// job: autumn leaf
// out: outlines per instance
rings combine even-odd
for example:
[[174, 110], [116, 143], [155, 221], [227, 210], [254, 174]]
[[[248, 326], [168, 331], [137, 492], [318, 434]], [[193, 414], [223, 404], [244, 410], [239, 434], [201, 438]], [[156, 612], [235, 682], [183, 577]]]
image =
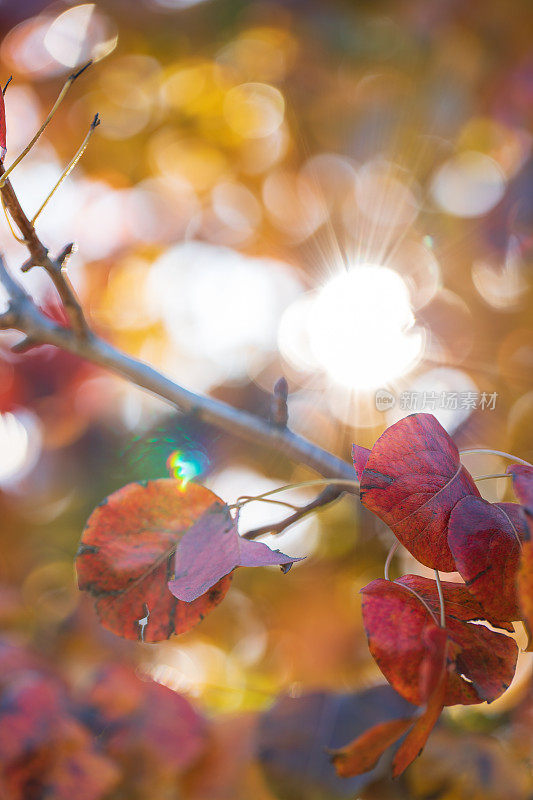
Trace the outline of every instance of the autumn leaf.
[[332, 761], [340, 777], [351, 777], [365, 773], [375, 767], [384, 752], [402, 736], [413, 724], [413, 717], [407, 717], [377, 724], [362, 734], [346, 746], [332, 753]]
[[174, 575], [174, 555], [178, 544], [184, 534], [218, 498], [202, 486], [189, 483], [184, 491], [174, 479], [161, 479], [142, 483], [131, 483], [111, 495], [93, 511], [84, 530], [76, 560], [79, 588], [93, 595], [98, 616], [104, 627], [125, 638], [154, 642], [168, 638], [174, 633], [182, 633], [192, 628], [223, 599], [230, 585], [231, 576], [224, 577], [194, 602], [185, 604], [172, 595], [167, 585]]
[[526, 649], [530, 652], [533, 651], [533, 544], [533, 538], [529, 538], [523, 545], [520, 566], [518, 574], [518, 591], [520, 606], [525, 624], [527, 629], [529, 641]]
[[[387, 763], [379, 763], [370, 769], [371, 756], [365, 753], [367, 772], [347, 778], [339, 777], [331, 762], [332, 753], [343, 752], [341, 746], [344, 742], [364, 737], [367, 731], [377, 727], [382, 735], [392, 731], [405, 730], [412, 722], [414, 707], [401, 698], [390, 686], [382, 685], [351, 694], [316, 692], [294, 697], [282, 696], [261, 718], [257, 735], [259, 758], [271, 787], [279, 800], [351, 800], [386, 771]], [[374, 746], [382, 751], [377, 733], [374, 737]]]
[[420, 754], [443, 709], [446, 696], [447, 684], [447, 658], [449, 646], [447, 630], [434, 626], [425, 630], [423, 635], [426, 652], [421, 671], [421, 695], [426, 698], [426, 705], [424, 711], [416, 720], [406, 737], [401, 744], [393, 759], [392, 772], [393, 777], [398, 777]]
[[432, 414], [415, 414], [402, 419], [387, 429], [375, 443], [361, 472], [365, 454], [362, 449], [356, 449], [354, 459], [360, 478], [360, 497], [363, 505], [382, 519], [393, 531], [402, 544], [425, 566], [445, 571], [455, 571], [454, 561], [447, 542], [448, 521], [453, 507], [466, 495], [480, 496], [472, 477], [460, 462], [458, 450], [453, 441]]
[[371, 452], [370, 450], [359, 445], [354, 444], [352, 448], [352, 456], [354, 465], [358, 479], [361, 480], [367, 462]]
[[273, 551], [267, 545], [240, 537], [237, 530], [237, 521], [232, 518], [226, 505], [216, 502], [204, 512], [195, 524], [191, 526], [178, 544], [175, 559], [175, 578], [168, 583], [169, 589], [176, 598], [191, 603], [203, 594], [222, 577], [230, 573], [237, 567], [279, 566], [286, 572], [299, 558], [291, 558], [277, 550]]
[[[363, 589], [363, 618], [372, 655], [390, 684], [407, 700], [417, 705], [424, 705], [425, 699], [421, 691], [420, 675], [426, 654], [424, 634], [428, 626], [433, 627], [439, 618], [439, 602], [436, 582], [414, 576], [405, 576], [397, 581], [375, 580]], [[516, 665], [517, 649], [515, 642], [507, 636], [453, 616], [449, 612], [446, 617], [446, 629], [449, 640], [449, 667], [444, 705], [480, 703], [485, 700], [490, 702], [500, 696], [511, 682]], [[446, 609], [446, 583], [443, 583], [444, 603]]]
[[[468, 600], [468, 589], [462, 584], [444, 581], [442, 587], [446, 617], [446, 628], [450, 642], [449, 656], [453, 658], [448, 674], [445, 705], [477, 703], [483, 701], [492, 702], [508, 688], [514, 676], [518, 651], [517, 645], [510, 637], [491, 630], [484, 625], [472, 623], [485, 619], [494, 626], [513, 631], [513, 625], [486, 615], [481, 605]], [[435, 581], [418, 576], [406, 575], [396, 581], [413, 589], [423, 598], [436, 616], [440, 609], [437, 586]]]
[[526, 526], [520, 516], [521, 509], [515, 504], [491, 504], [482, 499], [471, 496], [461, 499], [452, 511], [449, 524], [448, 542], [457, 567], [468, 588], [489, 614], [502, 620], [510, 621], [520, 619], [521, 615], [518, 603], [516, 582], [521, 550], [521, 539], [525, 533]]
[[527, 651], [533, 651], [533, 467], [522, 465], [511, 465], [507, 471], [512, 475], [514, 492], [523, 505], [523, 518], [527, 531], [523, 542], [517, 585], [520, 606], [528, 634], [528, 640]]
[[187, 698], [172, 690], [149, 679], [141, 680], [132, 669], [120, 664], [110, 664], [98, 671], [84, 698], [84, 713], [96, 735], [105, 743], [106, 751], [121, 763], [135, 762], [137, 772], [149, 776], [161, 771], [177, 774], [193, 765], [203, 753], [208, 741], [208, 733], [206, 721], [193, 707]]
[[[441, 583], [445, 609], [446, 620], [470, 621], [468, 622], [485, 620], [495, 627], [500, 628], [509, 632], [514, 632], [514, 627], [510, 622], [502, 620], [498, 617], [491, 616], [481, 604], [469, 591], [465, 584], [446, 580]], [[436, 581], [425, 577], [408, 574], [398, 578], [395, 582], [415, 590], [422, 596], [437, 618], [440, 614], [440, 605]]]
[[0, 163], [2, 162], [5, 156], [7, 151], [6, 136], [6, 119], [4, 97], [3, 91], [0, 88]]
[[516, 496], [525, 508], [529, 515], [533, 516], [533, 467], [527, 465], [515, 464], [507, 467], [507, 472], [512, 474], [513, 486]]
[[99, 619], [105, 627], [126, 638], [154, 642], [188, 630], [200, 621], [226, 595], [234, 567], [276, 564], [286, 568], [296, 560], [272, 550], [263, 544], [240, 539], [226, 504], [205, 487], [189, 483], [185, 490], [173, 479], [159, 480], [129, 484], [108, 497], [91, 515], [83, 534], [76, 561], [79, 588], [93, 594]]
[[425, 702], [423, 709], [406, 717], [379, 723], [370, 728], [346, 746], [332, 753], [332, 760], [340, 776], [347, 777], [357, 775], [373, 768], [385, 751], [408, 731], [407, 735], [400, 745], [393, 759], [392, 773], [395, 778], [420, 754], [430, 733], [437, 721], [443, 708], [446, 690], [448, 638], [446, 631], [436, 625], [426, 627], [423, 632], [423, 642], [425, 651], [420, 672], [420, 694]]

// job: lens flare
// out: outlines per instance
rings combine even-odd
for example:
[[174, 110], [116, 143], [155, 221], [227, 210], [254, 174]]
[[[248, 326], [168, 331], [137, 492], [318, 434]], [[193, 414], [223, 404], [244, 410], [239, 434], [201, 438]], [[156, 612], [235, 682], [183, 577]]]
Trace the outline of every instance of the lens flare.
[[195, 460], [191, 456], [187, 456], [180, 450], [176, 450], [171, 453], [167, 460], [167, 467], [170, 473], [180, 484], [181, 491], [184, 491], [188, 483], [200, 474], [202, 470], [202, 466], [199, 461]]
[[410, 371], [422, 355], [424, 346], [424, 333], [415, 323], [408, 287], [398, 272], [381, 265], [365, 263], [355, 266], [331, 279], [322, 289], [310, 295], [309, 304], [295, 321], [287, 312], [280, 327], [279, 343], [282, 354], [297, 366], [309, 369], [311, 365], [327, 374], [334, 383], [351, 390], [364, 392], [387, 384]]

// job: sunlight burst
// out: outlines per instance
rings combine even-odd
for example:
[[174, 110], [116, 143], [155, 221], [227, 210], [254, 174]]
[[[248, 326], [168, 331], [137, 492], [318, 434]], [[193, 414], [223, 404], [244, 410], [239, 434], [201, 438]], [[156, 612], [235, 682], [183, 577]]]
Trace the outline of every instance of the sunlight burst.
[[[311, 305], [304, 317], [306, 346], [301, 363], [295, 365], [309, 368], [311, 360], [315, 367], [324, 371], [332, 381], [352, 390], [366, 391], [385, 385], [409, 371], [421, 357], [423, 349], [423, 332], [416, 327], [407, 286], [399, 274], [388, 267], [364, 263], [336, 276], [312, 296]], [[293, 348], [288, 355], [284, 347], [285, 336], [283, 324], [280, 331], [280, 347], [290, 360], [299, 360]]]

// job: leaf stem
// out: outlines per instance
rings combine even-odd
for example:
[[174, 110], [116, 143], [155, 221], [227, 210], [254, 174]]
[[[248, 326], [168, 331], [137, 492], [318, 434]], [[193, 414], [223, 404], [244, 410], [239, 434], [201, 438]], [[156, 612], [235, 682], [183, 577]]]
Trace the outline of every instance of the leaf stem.
[[399, 541], [396, 541], [391, 547], [387, 556], [386, 561], [384, 567], [384, 577], [386, 580], [390, 580], [389, 573], [390, 566], [393, 558], [399, 546]]
[[355, 480], [341, 479], [331, 479], [321, 478], [292, 484], [288, 484], [255, 496], [248, 496], [240, 502], [238, 501], [228, 507], [231, 509], [239, 508], [249, 502], [262, 500], [262, 499], [281, 492], [305, 487], [326, 485], [345, 486], [359, 490], [359, 482]]
[[248, 502], [257, 500], [261, 502], [274, 504], [279, 505], [290, 508], [294, 511], [300, 511], [299, 507], [291, 503], [279, 500], [267, 498], [258, 497], [247, 495], [241, 495], [237, 500], [234, 506], [230, 506], [231, 509], [238, 504], [240, 505], [242, 500]]
[[516, 456], [503, 451], [481, 448], [473, 448], [459, 451], [460, 455], [483, 453], [495, 455], [512, 460], [524, 465], [529, 466], [533, 466], [527, 461]]
[[439, 571], [435, 569], [435, 576], [436, 580], [439, 599], [440, 609], [440, 627], [445, 629], [445, 609], [444, 600], [441, 581], [440, 578]]
[[479, 476], [474, 478], [475, 483], [476, 482], [489, 479], [503, 478], [507, 478], [512, 477], [510, 473], [497, 473], [495, 474], [490, 474]]

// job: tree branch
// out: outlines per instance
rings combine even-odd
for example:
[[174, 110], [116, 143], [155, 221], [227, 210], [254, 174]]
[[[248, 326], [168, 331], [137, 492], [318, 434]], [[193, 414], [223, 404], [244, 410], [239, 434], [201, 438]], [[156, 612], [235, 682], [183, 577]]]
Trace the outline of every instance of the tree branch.
[[221, 401], [194, 393], [174, 382], [147, 364], [125, 354], [89, 331], [83, 338], [77, 337], [73, 330], [59, 326], [43, 315], [24, 292], [24, 302], [20, 302], [11, 290], [13, 284], [22, 290], [10, 275], [6, 281], [7, 271], [4, 266], [0, 271], [0, 279], [11, 296], [10, 308], [0, 319], [0, 328], [21, 330], [34, 344], [51, 344], [77, 355], [118, 375], [162, 398], [183, 412], [192, 412], [200, 419], [246, 441], [260, 444], [270, 449], [284, 454], [296, 462], [307, 465], [325, 477], [338, 478], [353, 478], [353, 469], [351, 465], [315, 444], [287, 429], [282, 429], [246, 411], [235, 408]]
[[90, 330], [79, 301], [63, 269], [64, 262], [72, 250], [73, 244], [68, 244], [55, 259], [51, 259], [34, 226], [21, 207], [10, 181], [1, 177], [6, 171], [0, 163], [0, 191], [5, 206], [20, 232], [31, 257], [21, 268], [24, 272], [35, 266], [42, 266], [50, 276], [65, 308], [71, 327], [67, 328], [58, 325], [41, 312], [32, 299], [8, 271], [0, 257], [0, 281], [6, 289], [10, 298], [8, 310], [0, 316], [0, 330], [15, 329], [25, 334], [23, 340], [14, 346], [15, 351], [22, 352], [31, 347], [42, 344], [54, 345], [102, 367], [165, 400], [183, 412], [193, 413], [200, 419], [244, 440], [283, 454], [296, 462], [308, 466], [327, 478], [352, 479], [353, 466], [286, 428], [279, 417], [271, 422], [212, 398], [195, 394], [171, 380], [145, 363], [127, 355], [99, 337]]
[[269, 449], [282, 453], [296, 462], [306, 465], [325, 477], [338, 478], [353, 478], [353, 469], [351, 465], [306, 439], [285, 428], [281, 428], [246, 411], [235, 408], [221, 401], [194, 393], [174, 382], [148, 365], [123, 353], [87, 329], [83, 336], [79, 336], [74, 330], [58, 325], [44, 315], [6, 269], [4, 263], [0, 260], [0, 280], [10, 296], [9, 308], [0, 318], [0, 329], [14, 329], [26, 334], [21, 348], [41, 344], [54, 345], [100, 366], [167, 401], [181, 411], [194, 413], [198, 418], [246, 441], [262, 445]]

